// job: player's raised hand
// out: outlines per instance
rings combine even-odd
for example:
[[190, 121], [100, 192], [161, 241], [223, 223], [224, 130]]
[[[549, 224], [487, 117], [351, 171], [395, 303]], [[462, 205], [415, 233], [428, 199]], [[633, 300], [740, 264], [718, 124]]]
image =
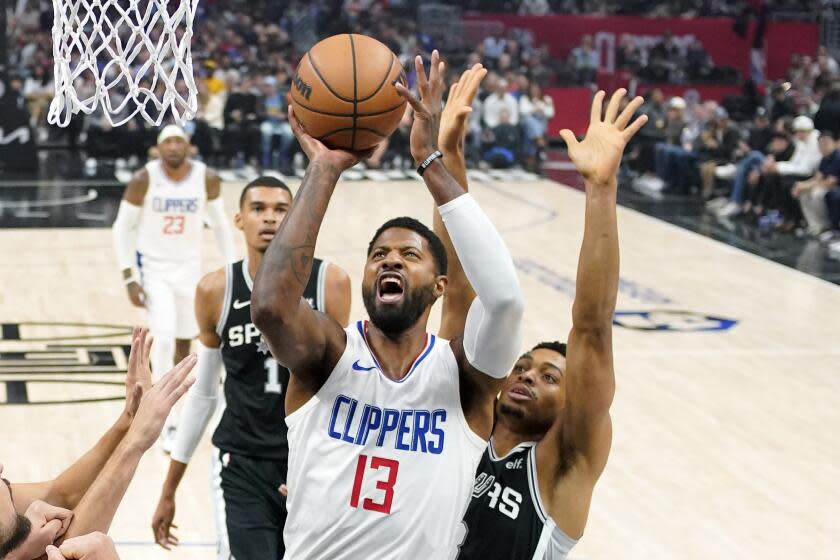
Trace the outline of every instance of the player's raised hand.
[[143, 395], [125, 440], [145, 451], [149, 449], [159, 436], [163, 428], [165, 420], [177, 401], [185, 394], [195, 379], [187, 376], [196, 364], [196, 356], [192, 354], [185, 358], [164, 376]]
[[427, 77], [421, 56], [416, 56], [415, 64], [419, 97], [399, 83], [395, 85], [399, 93], [407, 100], [414, 110], [414, 121], [410, 135], [410, 148], [412, 156], [418, 164], [426, 158], [437, 149], [442, 109], [442, 98], [444, 87], [445, 63], [441, 62], [439, 52], [434, 49], [431, 59], [430, 71]]
[[647, 116], [643, 115], [630, 122], [634, 114], [643, 103], [643, 99], [639, 97], [633, 98], [619, 115], [620, 104], [627, 92], [623, 87], [614, 93], [602, 117], [603, 103], [605, 96], [605, 91], [598, 91], [595, 95], [592, 103], [589, 127], [583, 140], [578, 142], [571, 130], [563, 129], [559, 133], [567, 145], [570, 158], [586, 181], [599, 185], [610, 184], [615, 181], [623, 152], [628, 142], [647, 121]]
[[288, 112], [289, 123], [305, 154], [311, 163], [317, 161], [324, 162], [334, 167], [340, 172], [354, 166], [362, 160], [370, 157], [376, 147], [361, 151], [351, 151], [339, 149], [331, 149], [319, 140], [309, 135], [294, 113], [294, 108], [290, 104]]
[[439, 145], [441, 149], [451, 152], [462, 149], [464, 140], [468, 129], [468, 120], [472, 110], [472, 105], [480, 85], [487, 73], [486, 69], [479, 63], [463, 72], [459, 80], [451, 86], [445, 107], [442, 112], [439, 135]]
[[6, 556], [9, 560], [28, 560], [42, 557], [47, 546], [52, 544], [65, 533], [73, 517], [73, 512], [67, 509], [56, 507], [42, 501], [36, 500], [31, 503], [24, 514], [31, 526], [31, 530], [22, 544]]
[[150, 351], [153, 339], [146, 328], [134, 327], [132, 335], [132, 342], [125, 381], [126, 391], [126, 399], [125, 412], [130, 419], [134, 417], [140, 404], [143, 394], [152, 387], [152, 379], [150, 363]]

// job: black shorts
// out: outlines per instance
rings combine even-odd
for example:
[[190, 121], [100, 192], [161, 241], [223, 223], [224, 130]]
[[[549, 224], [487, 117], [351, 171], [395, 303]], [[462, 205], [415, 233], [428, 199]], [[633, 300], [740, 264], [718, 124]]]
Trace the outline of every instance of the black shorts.
[[286, 481], [287, 466], [285, 461], [257, 459], [216, 450], [215, 472], [219, 474], [214, 481], [217, 494], [217, 523], [219, 530], [219, 559], [252, 560], [281, 560], [284, 555], [283, 531], [287, 513], [285, 499], [279, 492], [278, 487]]

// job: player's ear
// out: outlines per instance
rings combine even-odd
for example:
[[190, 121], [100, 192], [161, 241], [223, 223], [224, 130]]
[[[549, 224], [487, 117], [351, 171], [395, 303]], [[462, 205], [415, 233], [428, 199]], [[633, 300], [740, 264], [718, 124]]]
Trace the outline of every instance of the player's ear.
[[443, 295], [448, 284], [448, 277], [444, 275], [440, 275], [436, 277], [435, 283], [435, 287], [433, 293], [436, 299]]
[[243, 230], [243, 223], [242, 217], [240, 212], [237, 212], [234, 217], [234, 223], [235, 227], [241, 231]]

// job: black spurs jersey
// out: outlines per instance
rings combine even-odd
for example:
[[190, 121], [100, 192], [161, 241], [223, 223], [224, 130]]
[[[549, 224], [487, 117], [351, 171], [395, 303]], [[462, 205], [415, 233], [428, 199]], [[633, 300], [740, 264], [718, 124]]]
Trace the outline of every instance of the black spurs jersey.
[[[224, 306], [217, 330], [222, 342], [221, 350], [225, 372], [224, 384], [225, 408], [212, 439], [213, 445], [226, 452], [264, 459], [287, 460], [288, 448], [284, 400], [290, 372], [274, 360], [261, 334], [251, 321], [250, 307], [252, 280], [248, 272], [248, 261], [246, 259], [227, 266]], [[311, 274], [303, 295], [315, 310], [325, 311], [324, 287], [327, 264], [315, 258]]]
[[542, 505], [537, 482], [536, 442], [527, 442], [520, 444], [503, 457], [495, 455], [492, 438], [478, 466], [473, 493], [464, 518], [466, 532], [459, 547], [458, 560], [564, 560], [577, 541], [569, 537], [557, 527]]

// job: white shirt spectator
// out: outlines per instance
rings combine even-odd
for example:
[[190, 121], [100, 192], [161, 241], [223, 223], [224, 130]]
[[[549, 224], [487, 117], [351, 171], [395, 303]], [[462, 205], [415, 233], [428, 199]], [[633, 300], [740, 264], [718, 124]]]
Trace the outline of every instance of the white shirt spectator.
[[506, 39], [499, 37], [487, 36], [483, 43], [485, 57], [496, 60], [504, 53], [506, 46]]
[[574, 47], [572, 51], [572, 57], [574, 65], [576, 69], [581, 69], [585, 68], [590, 69], [597, 69], [599, 64], [599, 53], [597, 49], [593, 48], [588, 48], [584, 46]]
[[542, 99], [531, 100], [527, 95], [522, 95], [519, 100], [519, 108], [520, 116], [537, 112], [541, 112], [543, 117], [547, 120], [549, 120], [554, 117], [555, 112], [553, 100], [549, 95], [544, 95]]
[[508, 111], [510, 118], [510, 124], [517, 125], [519, 121], [519, 114], [517, 101], [511, 94], [506, 92], [501, 95], [495, 92], [485, 99], [483, 106], [483, 118], [486, 125], [490, 128], [494, 128], [500, 124], [500, 116], [503, 111]]
[[795, 148], [790, 160], [776, 163], [777, 172], [781, 175], [809, 176], [814, 174], [817, 170], [822, 157], [818, 145], [819, 132], [813, 129], [805, 141], [794, 139]]
[[551, 12], [549, 4], [547, 0], [523, 0], [519, 8], [519, 14], [540, 15], [545, 15]]

